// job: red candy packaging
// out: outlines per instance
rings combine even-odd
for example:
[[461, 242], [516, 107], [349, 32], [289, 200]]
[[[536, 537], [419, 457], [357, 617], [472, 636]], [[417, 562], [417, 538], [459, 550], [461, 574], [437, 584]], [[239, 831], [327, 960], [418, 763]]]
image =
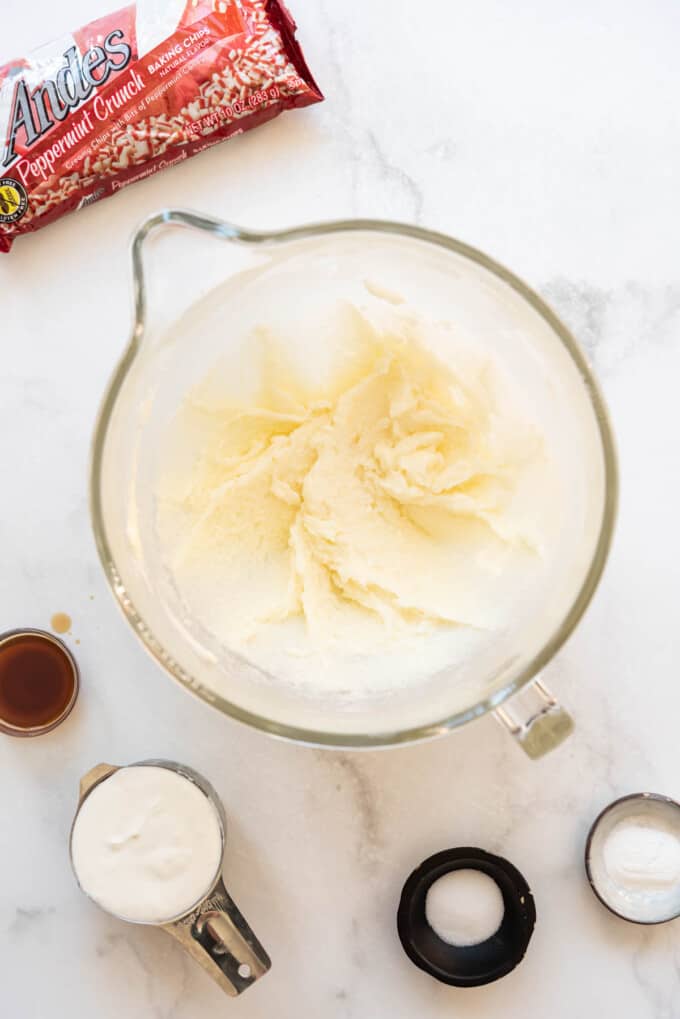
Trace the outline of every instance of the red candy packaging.
[[18, 236], [42, 228], [67, 213], [85, 207], [225, 139], [267, 121], [287, 109], [306, 106], [323, 99], [295, 39], [295, 23], [281, 0], [184, 0], [168, 0], [146, 17], [142, 3], [131, 5], [0, 68], [0, 252], [7, 252]]

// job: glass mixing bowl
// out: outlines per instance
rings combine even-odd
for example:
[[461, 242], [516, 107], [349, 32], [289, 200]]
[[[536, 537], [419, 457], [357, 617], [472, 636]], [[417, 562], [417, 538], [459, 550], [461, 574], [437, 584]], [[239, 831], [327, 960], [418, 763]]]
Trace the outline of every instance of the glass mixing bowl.
[[[131, 626], [157, 661], [183, 686], [225, 714], [268, 733], [303, 743], [351, 748], [395, 745], [443, 734], [492, 710], [532, 757], [539, 756], [566, 737], [573, 723], [539, 679], [539, 673], [575, 628], [594, 593], [607, 559], [616, 511], [617, 475], [613, 437], [600, 391], [574, 338], [543, 301], [516, 277], [483, 254], [444, 235], [396, 223], [363, 220], [326, 223], [275, 232], [254, 232], [190, 212], [167, 210], [146, 221], [133, 241], [135, 315], [133, 335], [105, 395], [94, 438], [91, 480], [91, 510], [97, 546], [108, 581]], [[162, 595], [163, 565], [152, 550], [153, 485], [162, 438], [188, 388], [206, 374], [235, 331], [247, 327], [249, 286], [266, 274], [268, 311], [275, 316], [279, 301], [305, 308], [329, 279], [349, 286], [352, 280], [379, 277], [380, 285], [405, 296], [415, 306], [493, 344], [512, 344], [530, 373], [551, 364], [551, 386], [527, 385], [530, 398], [551, 400], [581, 460], [588, 498], [575, 545], [565, 551], [558, 578], [535, 609], [499, 635], [485, 652], [390, 693], [349, 702], [316, 697], [267, 674], [240, 654], [202, 642]], [[147, 245], [154, 248], [151, 270], [144, 264]], [[166, 239], [148, 240], [167, 226]], [[171, 242], [175, 251], [158, 250]]]

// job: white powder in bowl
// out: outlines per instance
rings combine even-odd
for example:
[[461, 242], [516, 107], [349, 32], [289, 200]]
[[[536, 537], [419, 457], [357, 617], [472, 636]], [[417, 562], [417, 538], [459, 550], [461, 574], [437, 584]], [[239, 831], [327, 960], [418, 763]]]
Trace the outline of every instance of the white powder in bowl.
[[609, 806], [600, 816], [593, 828], [587, 844], [587, 869], [590, 880], [598, 896], [618, 916], [636, 923], [662, 923], [680, 916], [680, 805], [664, 797], [645, 793], [625, 797]]
[[431, 928], [440, 939], [448, 944], [463, 947], [479, 944], [494, 935], [501, 925], [504, 914], [504, 903], [501, 891], [493, 879], [481, 871], [473, 869], [461, 869], [450, 872], [439, 879], [430, 887], [426, 899], [426, 919]]
[[680, 842], [677, 831], [668, 826], [661, 826], [645, 816], [639, 815], [620, 821], [608, 835], [603, 848], [604, 865], [610, 877], [619, 887], [639, 895], [648, 892], [669, 891], [680, 882]]

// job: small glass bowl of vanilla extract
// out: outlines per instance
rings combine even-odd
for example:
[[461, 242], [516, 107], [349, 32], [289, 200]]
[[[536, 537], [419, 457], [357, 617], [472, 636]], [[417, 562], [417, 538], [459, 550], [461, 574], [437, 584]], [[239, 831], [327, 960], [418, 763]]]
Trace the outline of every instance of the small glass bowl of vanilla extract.
[[79, 690], [79, 670], [74, 657], [62, 641], [45, 631], [33, 629], [11, 630], [0, 635], [0, 732], [13, 736], [28, 737], [42, 735], [56, 728], [68, 717], [76, 702]]

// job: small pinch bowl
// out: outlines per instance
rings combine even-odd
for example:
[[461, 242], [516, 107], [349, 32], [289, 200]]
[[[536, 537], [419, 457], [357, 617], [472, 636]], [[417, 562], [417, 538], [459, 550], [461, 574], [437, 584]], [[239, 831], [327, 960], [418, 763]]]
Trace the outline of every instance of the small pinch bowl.
[[[397, 917], [398, 934], [405, 952], [416, 966], [442, 983], [459, 987], [481, 986], [495, 981], [510, 973], [523, 959], [532, 936], [536, 919], [536, 912], [532, 893], [524, 877], [508, 860], [474, 847], [461, 847], [443, 851], [428, 858], [408, 877], [403, 889]], [[478, 944], [467, 946], [455, 946], [443, 941], [431, 928], [426, 917], [426, 899], [429, 888], [450, 871], [472, 869], [486, 874], [494, 880], [502, 894], [505, 912], [500, 926], [495, 934]]]
[[635, 898], [623, 893], [607, 873], [603, 858], [604, 843], [611, 832], [622, 820], [643, 816], [661, 821], [675, 827], [680, 839], [680, 802], [663, 795], [646, 792], [625, 795], [613, 801], [602, 810], [593, 823], [587, 837], [585, 849], [585, 871], [594, 896], [614, 915], [628, 922], [648, 926], [666, 923], [680, 917], [680, 882], [676, 887], [667, 907], [664, 908], [660, 894], [655, 900], [653, 892], [647, 902], [638, 902], [639, 910], [635, 912]]

